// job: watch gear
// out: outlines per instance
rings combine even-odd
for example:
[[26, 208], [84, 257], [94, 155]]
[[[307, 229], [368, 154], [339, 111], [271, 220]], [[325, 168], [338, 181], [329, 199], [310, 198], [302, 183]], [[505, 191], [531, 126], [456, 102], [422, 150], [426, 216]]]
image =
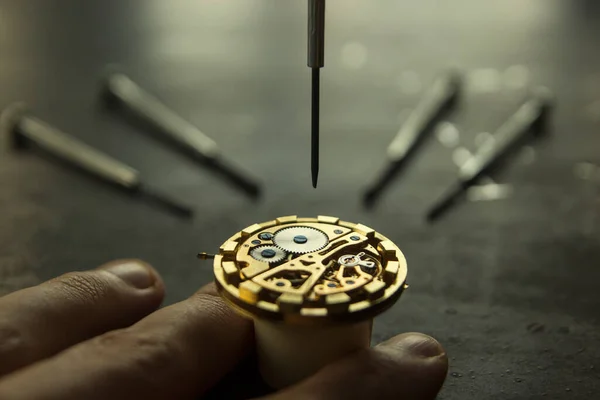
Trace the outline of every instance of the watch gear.
[[296, 254], [304, 254], [314, 252], [323, 249], [329, 242], [329, 238], [325, 233], [318, 229], [306, 226], [295, 226], [281, 229], [274, 234], [273, 239], [273, 243], [282, 250]]
[[255, 259], [262, 262], [270, 263], [275, 263], [283, 260], [286, 256], [286, 252], [279, 248], [272, 245], [264, 245], [262, 246], [258, 246], [251, 250], [250, 255]]

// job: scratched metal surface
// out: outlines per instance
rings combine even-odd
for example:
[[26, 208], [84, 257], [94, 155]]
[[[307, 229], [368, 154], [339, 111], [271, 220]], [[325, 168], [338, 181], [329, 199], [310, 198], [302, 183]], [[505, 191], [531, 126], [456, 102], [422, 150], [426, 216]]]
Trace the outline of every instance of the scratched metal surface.
[[[195, 261], [197, 250], [214, 251], [230, 234], [250, 224], [282, 215], [332, 215], [369, 225], [393, 239], [404, 250], [409, 262], [410, 289], [395, 308], [377, 320], [374, 337], [377, 341], [403, 331], [422, 331], [436, 336], [448, 349], [452, 367], [441, 399], [482, 399], [589, 398], [600, 390], [599, 336], [600, 182], [592, 182], [600, 156], [600, 8], [595, 1], [521, 0], [432, 2], [332, 0], [328, 1], [326, 66], [322, 73], [322, 156], [319, 189], [311, 189], [309, 167], [309, 71], [305, 64], [306, 2], [265, 0], [208, 1], [114, 0], [100, 2], [0, 0], [0, 103], [24, 99], [42, 118], [141, 170], [148, 181], [197, 207], [197, 217], [189, 224], [28, 152], [0, 157], [0, 291], [7, 292], [71, 270], [90, 268], [115, 257], [140, 257], [157, 266], [168, 286], [168, 303], [183, 299], [211, 278], [211, 266]], [[97, 77], [108, 62], [120, 62], [137, 81], [217, 140], [227, 155], [261, 178], [267, 190], [259, 203], [253, 203], [215, 177], [99, 107]], [[531, 85], [550, 86], [558, 99], [551, 136], [524, 152], [496, 182], [510, 185], [513, 194], [504, 199], [463, 203], [432, 227], [423, 222], [426, 208], [456, 175], [458, 161], [475, 148], [483, 132], [492, 132], [518, 105]], [[460, 65], [467, 73], [466, 94], [459, 108], [395, 185], [387, 191], [375, 211], [364, 211], [359, 200], [361, 191], [381, 168], [382, 156], [407, 112], [436, 73], [447, 65]]]

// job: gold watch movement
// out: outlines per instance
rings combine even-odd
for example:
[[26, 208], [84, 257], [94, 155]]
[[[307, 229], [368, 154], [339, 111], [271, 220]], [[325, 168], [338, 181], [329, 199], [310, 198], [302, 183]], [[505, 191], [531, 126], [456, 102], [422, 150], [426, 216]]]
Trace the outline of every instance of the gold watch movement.
[[214, 255], [214, 272], [218, 289], [222, 297], [240, 312], [250, 317], [293, 324], [304, 324], [313, 325], [346, 322], [358, 322], [372, 318], [392, 306], [406, 287], [407, 265], [404, 255], [394, 243], [378, 232], [361, 224], [346, 222], [334, 217], [301, 218], [294, 216], [286, 216], [270, 221], [249, 226], [231, 237], [220, 247], [218, 255]]

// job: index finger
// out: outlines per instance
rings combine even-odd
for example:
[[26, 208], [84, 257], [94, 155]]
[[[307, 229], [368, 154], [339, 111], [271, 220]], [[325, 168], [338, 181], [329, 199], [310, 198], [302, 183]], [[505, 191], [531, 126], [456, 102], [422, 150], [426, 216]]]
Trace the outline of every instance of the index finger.
[[252, 347], [252, 322], [234, 313], [209, 285], [189, 299], [158, 311], [129, 328], [108, 333], [75, 346], [52, 358], [7, 376], [0, 381], [0, 398], [23, 399], [76, 399], [193, 398], [207, 390], [236, 365]]

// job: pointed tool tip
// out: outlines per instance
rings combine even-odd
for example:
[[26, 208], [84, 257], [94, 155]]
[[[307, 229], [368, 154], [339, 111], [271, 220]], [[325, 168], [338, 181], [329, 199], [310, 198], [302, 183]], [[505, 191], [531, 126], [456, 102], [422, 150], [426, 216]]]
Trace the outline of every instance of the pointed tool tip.
[[312, 176], [312, 184], [313, 188], [317, 188], [318, 175], [317, 173], [313, 173]]

